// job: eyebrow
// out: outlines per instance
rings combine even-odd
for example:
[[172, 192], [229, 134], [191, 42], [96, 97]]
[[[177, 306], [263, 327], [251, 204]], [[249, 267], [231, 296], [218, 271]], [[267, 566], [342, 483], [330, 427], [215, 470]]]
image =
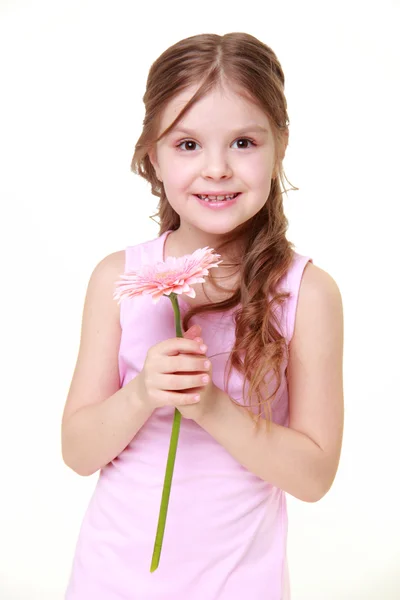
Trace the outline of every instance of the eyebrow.
[[[257, 124], [251, 124], [242, 128], [232, 131], [233, 136], [237, 136], [242, 135], [246, 133], [255, 132], [261, 132], [268, 133], [268, 129]], [[178, 127], [171, 130], [171, 133], [177, 133], [177, 132], [185, 134], [196, 137], [196, 131], [185, 128], [182, 128], [178, 126]]]

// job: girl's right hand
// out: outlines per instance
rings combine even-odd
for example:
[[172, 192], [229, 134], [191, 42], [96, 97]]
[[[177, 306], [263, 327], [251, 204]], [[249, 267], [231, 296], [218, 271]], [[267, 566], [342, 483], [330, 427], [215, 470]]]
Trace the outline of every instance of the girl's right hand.
[[206, 385], [201, 378], [209, 371], [204, 365], [206, 358], [205, 354], [207, 348], [201, 351], [200, 347], [203, 342], [199, 334], [201, 330], [198, 325], [194, 325], [185, 333], [183, 338], [173, 338], [165, 340], [153, 346], [148, 350], [143, 369], [136, 378], [141, 399], [149, 408], [153, 409], [165, 406], [181, 406], [196, 403], [194, 397], [197, 393], [196, 388], [200, 388]]

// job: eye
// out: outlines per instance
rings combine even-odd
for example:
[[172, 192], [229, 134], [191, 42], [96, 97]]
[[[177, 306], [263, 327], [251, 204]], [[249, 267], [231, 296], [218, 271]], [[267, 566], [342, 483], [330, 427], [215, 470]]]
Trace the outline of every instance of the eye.
[[233, 143], [235, 143], [240, 141], [250, 142], [251, 146], [243, 147], [242, 145], [242, 149], [248, 149], [248, 147], [254, 146], [256, 145], [252, 139], [248, 138], [240, 138]]
[[[251, 146], [240, 147], [243, 149], [247, 149], [252, 146], [256, 146], [255, 141], [249, 138], [239, 138], [239, 139], [234, 142], [234, 143], [243, 141], [247, 142], [251, 144]], [[184, 140], [178, 144], [177, 147], [178, 148], [183, 151], [187, 151], [180, 147], [184, 144], [192, 144], [197, 145], [195, 144], [197, 143], [192, 140]], [[188, 150], [194, 149], [193, 147]]]
[[196, 145], [196, 141], [195, 143], [193, 140], [185, 140], [181, 142], [177, 145], [177, 149], [178, 148], [184, 151], [186, 150], [181, 149], [181, 146], [184, 144], [192, 144]]

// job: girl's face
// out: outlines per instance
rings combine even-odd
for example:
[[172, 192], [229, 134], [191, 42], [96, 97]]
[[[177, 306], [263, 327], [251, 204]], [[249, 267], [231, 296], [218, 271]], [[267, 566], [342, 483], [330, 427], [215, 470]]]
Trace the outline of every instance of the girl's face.
[[[275, 160], [275, 144], [268, 118], [260, 108], [228, 88], [217, 89], [209, 93], [195, 104], [169, 134], [159, 141], [149, 156], [158, 177], [163, 183], [168, 200], [181, 219], [181, 229], [204, 242], [216, 240], [220, 235], [231, 231], [254, 216], [264, 205], [269, 195]], [[196, 91], [197, 85], [174, 97], [166, 108], [162, 116], [159, 133], [165, 130]], [[212, 194], [241, 193], [234, 204], [221, 210], [213, 210], [201, 204], [196, 198], [196, 194]]]

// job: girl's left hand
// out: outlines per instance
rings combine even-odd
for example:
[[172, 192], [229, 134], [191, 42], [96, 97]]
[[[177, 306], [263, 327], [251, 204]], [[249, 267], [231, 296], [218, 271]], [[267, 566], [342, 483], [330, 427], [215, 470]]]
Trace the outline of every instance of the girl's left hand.
[[[181, 406], [177, 407], [184, 418], [191, 419], [197, 422], [207, 413], [211, 411], [215, 405], [219, 388], [214, 383], [212, 379], [212, 364], [209, 358], [210, 366], [208, 370], [204, 369], [204, 375], [208, 375], [209, 381], [200, 387], [186, 389], [185, 392], [198, 393], [200, 396], [200, 400], [196, 403], [185, 406]], [[204, 343], [201, 337], [201, 327], [197, 324], [184, 333], [184, 337], [192, 339]], [[208, 360], [206, 354], [204, 354], [204, 360]]]

